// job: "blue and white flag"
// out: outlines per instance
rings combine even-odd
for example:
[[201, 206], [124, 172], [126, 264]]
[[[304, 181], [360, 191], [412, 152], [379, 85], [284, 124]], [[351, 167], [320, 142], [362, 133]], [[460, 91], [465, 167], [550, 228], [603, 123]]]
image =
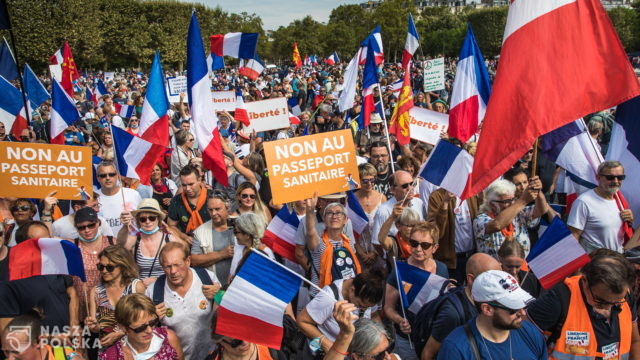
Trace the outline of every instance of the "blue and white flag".
[[348, 218], [352, 221], [353, 228], [354, 233], [360, 236], [364, 231], [369, 224], [368, 217], [352, 190], [346, 192], [347, 196], [347, 200], [346, 209]]
[[461, 198], [468, 182], [473, 165], [473, 158], [467, 151], [444, 140], [440, 140], [421, 169], [420, 174], [421, 177], [431, 183], [447, 190]]
[[32, 70], [29, 65], [25, 63], [24, 67], [23, 76], [23, 82], [25, 87], [25, 91], [28, 99], [30, 103], [31, 111], [38, 107], [47, 100], [49, 100], [51, 97], [49, 93]]
[[414, 266], [410, 265], [405, 262], [395, 261], [398, 279], [401, 286], [399, 290], [403, 306], [416, 315], [423, 305], [433, 300], [441, 294], [445, 292], [445, 288], [448, 284], [447, 279]]
[[8, 43], [7, 42], [6, 38], [3, 38], [3, 42], [0, 46], [0, 75], [6, 79], [10, 81], [18, 79], [19, 75], [15, 59]]

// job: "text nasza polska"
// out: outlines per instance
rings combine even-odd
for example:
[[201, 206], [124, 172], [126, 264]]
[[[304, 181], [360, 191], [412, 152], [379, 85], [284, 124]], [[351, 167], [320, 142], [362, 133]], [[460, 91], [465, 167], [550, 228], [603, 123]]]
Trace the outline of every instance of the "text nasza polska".
[[[344, 167], [340, 167], [323, 170], [314, 171], [303, 174], [295, 174], [325, 167], [330, 167], [349, 163], [348, 162], [349, 151], [327, 155], [321, 155], [301, 160], [293, 160], [287, 163], [272, 166], [273, 176], [291, 174], [291, 176], [283, 178], [284, 187], [287, 188], [298, 185], [316, 183], [320, 181], [346, 177]], [[319, 147], [316, 140], [302, 143], [295, 143], [274, 147], [277, 160], [301, 157], [302, 155], [321, 154], [330, 151], [334, 151], [345, 148], [345, 143], [344, 139], [341, 135], [340, 137], [324, 138], [319, 151]]]
[[79, 188], [78, 179], [60, 178], [68, 176], [84, 176], [86, 169], [84, 166], [74, 166], [69, 164], [81, 164], [83, 160], [83, 155], [81, 151], [69, 151], [61, 150], [55, 159], [52, 158], [52, 151], [48, 149], [16, 148], [8, 147], [6, 157], [8, 160], [44, 162], [50, 162], [54, 161], [59, 164], [33, 164], [2, 163], [0, 169], [3, 173], [18, 174], [11, 176], [11, 185], [65, 187]]

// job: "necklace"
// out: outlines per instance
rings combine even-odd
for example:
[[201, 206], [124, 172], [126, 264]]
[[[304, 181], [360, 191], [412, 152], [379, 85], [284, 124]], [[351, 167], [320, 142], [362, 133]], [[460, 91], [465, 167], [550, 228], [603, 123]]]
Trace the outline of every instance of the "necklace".
[[[485, 340], [481, 333], [480, 332], [480, 336], [481, 338], [490, 360], [493, 360], [490, 352], [487, 345]], [[514, 360], [512, 356], [511, 338], [509, 333], [509, 358], [510, 360]]]

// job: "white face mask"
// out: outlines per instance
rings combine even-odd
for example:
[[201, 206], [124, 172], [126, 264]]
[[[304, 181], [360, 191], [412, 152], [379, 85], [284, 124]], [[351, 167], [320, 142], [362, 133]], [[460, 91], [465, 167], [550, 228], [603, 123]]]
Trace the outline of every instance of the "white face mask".
[[148, 349], [142, 353], [137, 353], [129, 343], [128, 340], [125, 340], [132, 353], [134, 360], [147, 360], [153, 357], [160, 349], [164, 340], [163, 337], [153, 333], [152, 339]]

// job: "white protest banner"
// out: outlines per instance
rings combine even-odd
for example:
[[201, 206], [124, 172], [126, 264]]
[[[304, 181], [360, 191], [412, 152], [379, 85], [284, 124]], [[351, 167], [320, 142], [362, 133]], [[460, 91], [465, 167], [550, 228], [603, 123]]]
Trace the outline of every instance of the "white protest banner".
[[246, 133], [248, 134], [255, 130], [256, 132], [287, 128], [290, 126], [288, 112], [288, 107], [286, 98], [283, 97], [279, 98], [245, 103], [245, 107], [249, 116], [250, 122], [250, 126], [246, 127]]
[[167, 83], [166, 81], [167, 95], [170, 103], [174, 103], [179, 102], [180, 93], [185, 93], [184, 102], [188, 102], [187, 85], [187, 76], [178, 76], [174, 77], [166, 77]]
[[441, 90], [445, 88], [444, 81], [445, 83], [444, 64], [444, 58], [435, 58], [437, 59], [426, 60], [423, 65], [424, 65], [424, 91], [434, 91]]
[[214, 105], [214, 109], [218, 111], [235, 111], [236, 105], [236, 95], [234, 91], [211, 91], [212, 98]]
[[430, 144], [436, 144], [440, 137], [440, 133], [443, 131], [447, 131], [449, 122], [449, 115], [417, 107], [412, 107], [409, 112], [410, 118], [410, 122], [409, 126], [410, 130], [410, 138]]
[[57, 64], [55, 65], [49, 65], [50, 72], [52, 77], [58, 81], [61, 81], [62, 77], [62, 72], [61, 65]]
[[105, 72], [104, 75], [104, 80], [106, 81], [113, 80], [115, 75], [115, 72]]

